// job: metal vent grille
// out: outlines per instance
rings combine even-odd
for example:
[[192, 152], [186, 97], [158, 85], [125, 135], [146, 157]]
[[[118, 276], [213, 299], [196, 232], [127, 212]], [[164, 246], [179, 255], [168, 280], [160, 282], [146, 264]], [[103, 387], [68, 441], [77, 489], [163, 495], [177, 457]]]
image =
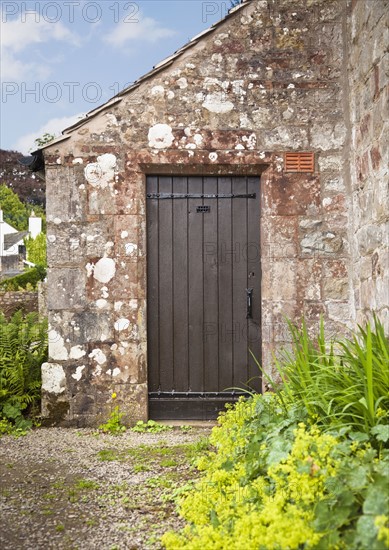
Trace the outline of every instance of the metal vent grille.
[[288, 172], [306, 172], [304, 173], [314, 172], [314, 153], [296, 153], [285, 153], [285, 171]]

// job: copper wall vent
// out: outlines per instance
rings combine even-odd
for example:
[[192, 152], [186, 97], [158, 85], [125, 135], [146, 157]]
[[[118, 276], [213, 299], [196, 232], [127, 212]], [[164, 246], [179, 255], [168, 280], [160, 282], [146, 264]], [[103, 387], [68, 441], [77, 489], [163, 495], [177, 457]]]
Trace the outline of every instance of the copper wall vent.
[[314, 153], [298, 152], [289, 152], [285, 154], [285, 172], [299, 172], [310, 173], [314, 172]]

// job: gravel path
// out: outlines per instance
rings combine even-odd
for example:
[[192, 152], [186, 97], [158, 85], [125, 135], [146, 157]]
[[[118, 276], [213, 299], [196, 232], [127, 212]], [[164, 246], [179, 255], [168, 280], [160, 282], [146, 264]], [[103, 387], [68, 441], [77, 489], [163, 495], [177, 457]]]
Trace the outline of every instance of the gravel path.
[[194, 457], [206, 447], [206, 438], [210, 432], [210, 428], [193, 428], [187, 432], [177, 429], [156, 434], [127, 432], [119, 437], [86, 430], [50, 428], [36, 430], [23, 437], [3, 436], [0, 440], [0, 546], [1, 550], [74, 549], [128, 550], [161, 548], [158, 539], [166, 530], [179, 528], [183, 523], [175, 514], [174, 491], [198, 476], [192, 465]]

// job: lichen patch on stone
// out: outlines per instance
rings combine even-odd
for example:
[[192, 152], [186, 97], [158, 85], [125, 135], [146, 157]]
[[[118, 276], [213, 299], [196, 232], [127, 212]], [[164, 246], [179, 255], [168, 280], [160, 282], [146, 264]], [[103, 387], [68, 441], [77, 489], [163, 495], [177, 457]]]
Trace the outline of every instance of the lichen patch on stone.
[[66, 379], [64, 370], [62, 366], [58, 364], [54, 363], [43, 363], [41, 368], [42, 382], [42, 390], [49, 393], [54, 394], [60, 394], [64, 392], [66, 388]]
[[106, 283], [110, 282], [115, 275], [116, 271], [116, 265], [114, 260], [110, 258], [102, 258], [94, 265], [93, 275], [94, 279], [102, 283]]
[[173, 144], [174, 138], [171, 127], [166, 124], [157, 124], [149, 129], [148, 135], [149, 147], [156, 149], [164, 149], [168, 148]]

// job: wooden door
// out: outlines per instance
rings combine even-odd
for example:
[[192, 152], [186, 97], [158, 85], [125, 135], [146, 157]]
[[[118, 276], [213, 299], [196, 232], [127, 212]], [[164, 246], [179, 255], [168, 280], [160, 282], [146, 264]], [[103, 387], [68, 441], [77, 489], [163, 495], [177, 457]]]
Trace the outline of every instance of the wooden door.
[[227, 402], [234, 401], [247, 386], [260, 392], [260, 373], [251, 356], [250, 351], [260, 360], [260, 316], [261, 308], [260, 285], [261, 276], [259, 227], [260, 223], [259, 177], [147, 176], [148, 351], [149, 414], [152, 419], [203, 419], [214, 418]]

